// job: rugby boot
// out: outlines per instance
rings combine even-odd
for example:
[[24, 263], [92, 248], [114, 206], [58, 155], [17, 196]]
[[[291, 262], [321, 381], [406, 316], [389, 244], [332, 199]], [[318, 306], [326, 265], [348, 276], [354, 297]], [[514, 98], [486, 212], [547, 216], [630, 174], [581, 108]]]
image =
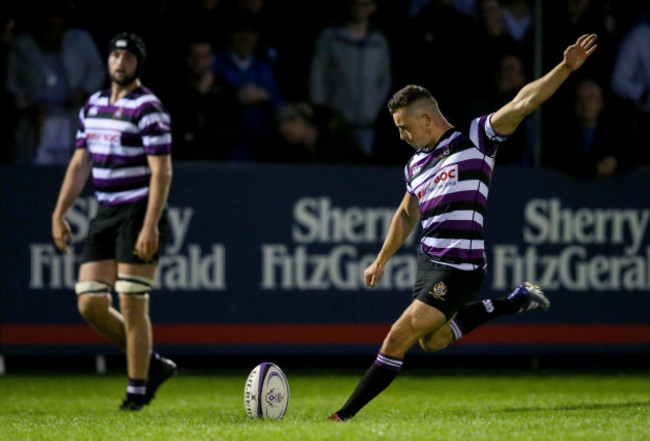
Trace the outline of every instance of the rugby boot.
[[531, 284], [530, 282], [525, 282], [517, 287], [507, 298], [507, 299], [520, 305], [519, 313], [531, 310], [538, 309], [544, 311], [548, 310], [550, 306], [550, 302], [539, 286]]

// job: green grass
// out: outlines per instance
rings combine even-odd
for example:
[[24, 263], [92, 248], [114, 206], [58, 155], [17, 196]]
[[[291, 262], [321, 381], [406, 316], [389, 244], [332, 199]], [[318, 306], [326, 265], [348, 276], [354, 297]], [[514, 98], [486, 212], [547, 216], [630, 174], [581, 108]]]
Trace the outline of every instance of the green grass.
[[282, 421], [251, 420], [246, 417], [243, 406], [243, 387], [248, 371], [240, 374], [178, 375], [162, 387], [156, 400], [141, 412], [127, 413], [116, 410], [125, 388], [125, 379], [120, 376], [78, 375], [74, 376], [10, 375], [0, 378], [0, 440], [214, 440], [335, 440], [339, 441], [388, 440], [519, 440], [551, 441], [566, 440], [597, 440], [650, 441], [650, 376], [641, 374], [537, 375], [528, 374], [487, 376], [423, 375], [404, 374], [348, 423], [337, 423], [326, 420], [327, 415], [341, 406], [356, 385], [361, 374], [329, 376], [287, 372], [292, 390], [288, 413]]

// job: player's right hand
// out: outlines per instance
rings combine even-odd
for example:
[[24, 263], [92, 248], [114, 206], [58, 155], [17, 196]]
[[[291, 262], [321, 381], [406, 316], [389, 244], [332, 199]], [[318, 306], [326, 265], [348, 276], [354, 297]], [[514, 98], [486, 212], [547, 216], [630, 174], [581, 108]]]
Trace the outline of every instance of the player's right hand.
[[59, 250], [61, 250], [64, 254], [68, 254], [69, 250], [68, 251], [67, 243], [71, 240], [72, 234], [71, 229], [68, 223], [65, 219], [61, 217], [62, 218], [53, 218], [52, 223], [52, 234], [55, 244]]
[[384, 272], [384, 265], [376, 260], [369, 266], [368, 266], [364, 272], [365, 285], [370, 287], [374, 287], [379, 281]]

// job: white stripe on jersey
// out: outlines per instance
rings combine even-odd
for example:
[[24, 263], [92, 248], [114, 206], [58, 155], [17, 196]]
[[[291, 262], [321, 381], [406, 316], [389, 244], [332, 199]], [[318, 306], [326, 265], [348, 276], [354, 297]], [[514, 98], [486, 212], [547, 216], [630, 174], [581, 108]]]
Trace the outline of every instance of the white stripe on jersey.
[[503, 136], [496, 133], [491, 125], [491, 118], [492, 114], [486, 119], [485, 128], [485, 132], [488, 138], [493, 141], [503, 142], [509, 137], [507, 136]]
[[[489, 157], [485, 157], [485, 154], [476, 148], [471, 148], [451, 155], [445, 159], [445, 168], [453, 165], [454, 164], [459, 164], [465, 161], [474, 159], [484, 161], [493, 169], [494, 163], [494, 159]], [[416, 194], [422, 185], [441, 170], [441, 167], [434, 166], [412, 180], [411, 186], [415, 191]]]
[[482, 225], [483, 225], [483, 216], [479, 213], [474, 211], [468, 210], [464, 210], [462, 211], [456, 211], [448, 213], [444, 213], [440, 215], [431, 217], [423, 221], [422, 224], [423, 229], [427, 229], [430, 225], [434, 223], [438, 223], [444, 221], [474, 221]]
[[100, 131], [135, 133], [140, 133], [139, 128], [134, 124], [128, 121], [124, 121], [115, 119], [103, 118], [94, 118], [90, 117], [85, 119], [85, 131], [87, 132], [95, 130]]
[[153, 146], [170, 144], [172, 142], [172, 138], [171, 133], [166, 133], [161, 135], [155, 136], [149, 136], [143, 135], [143, 142], [144, 146]]
[[165, 113], [161, 112], [154, 112], [143, 116], [139, 122], [139, 128], [143, 129], [152, 124], [162, 122], [168, 124], [170, 123], [171, 119], [169, 115]]
[[160, 102], [158, 98], [153, 94], [145, 94], [133, 100], [128, 100], [128, 105], [123, 106], [123, 107], [128, 108], [136, 108], [145, 104], [149, 102]]
[[428, 237], [424, 236], [422, 240], [422, 244], [423, 243], [430, 247], [439, 248], [453, 249], [476, 250], [480, 250], [484, 249], [484, 240], [453, 239], [445, 239]]
[[139, 166], [137, 167], [128, 167], [116, 169], [101, 168], [97, 167], [93, 167], [92, 172], [93, 178], [99, 179], [116, 178], [118, 179], [145, 175], [149, 173], [149, 168], [145, 166]]
[[[484, 127], [484, 132], [487, 138], [493, 141], [502, 142], [506, 140], [509, 136], [502, 136], [497, 134], [494, 130], [491, 125], [491, 113], [486, 119]], [[478, 118], [472, 121], [470, 125], [469, 137], [471, 141], [474, 145], [479, 146], [479, 130], [478, 126], [479, 120]]]
[[137, 190], [132, 190], [112, 193], [96, 192], [97, 199], [101, 202], [112, 203], [118, 202], [120, 201], [131, 200], [138, 197], [143, 197], [147, 195], [149, 191], [149, 187], [145, 187]]
[[478, 186], [478, 190], [486, 199], [488, 194], [489, 189], [484, 183], [478, 180], [471, 180], [469, 181], [464, 181], [458, 182], [453, 186], [446, 187], [441, 189], [442, 190], [435, 189], [423, 195], [420, 200], [422, 204], [423, 203], [433, 198], [444, 196], [446, 194], [452, 195], [453, 194], [464, 191], [476, 191]]
[[100, 145], [98, 141], [93, 141], [93, 143], [88, 147], [91, 153], [103, 155], [110, 155], [110, 154], [128, 157], [132, 156], [143, 155], [142, 147], [128, 147], [116, 145], [109, 142], [105, 142]]

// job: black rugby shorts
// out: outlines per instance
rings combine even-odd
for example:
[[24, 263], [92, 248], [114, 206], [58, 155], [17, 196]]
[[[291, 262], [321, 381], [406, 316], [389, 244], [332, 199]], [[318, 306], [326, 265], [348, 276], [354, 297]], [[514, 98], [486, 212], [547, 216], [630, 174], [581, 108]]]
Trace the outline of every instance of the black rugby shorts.
[[417, 299], [443, 312], [448, 320], [463, 306], [472, 300], [483, 288], [485, 280], [485, 269], [470, 271], [465, 271], [432, 262], [422, 254], [418, 255], [418, 272], [412, 295], [413, 299]]
[[100, 204], [96, 215], [90, 222], [88, 235], [85, 241], [81, 259], [81, 263], [112, 259], [120, 263], [133, 263], [137, 264], [148, 263], [157, 263], [168, 227], [166, 207], [158, 224], [160, 234], [158, 251], [151, 261], [144, 262], [134, 252], [137, 239], [142, 227], [147, 207], [147, 199], [131, 203], [109, 206]]

